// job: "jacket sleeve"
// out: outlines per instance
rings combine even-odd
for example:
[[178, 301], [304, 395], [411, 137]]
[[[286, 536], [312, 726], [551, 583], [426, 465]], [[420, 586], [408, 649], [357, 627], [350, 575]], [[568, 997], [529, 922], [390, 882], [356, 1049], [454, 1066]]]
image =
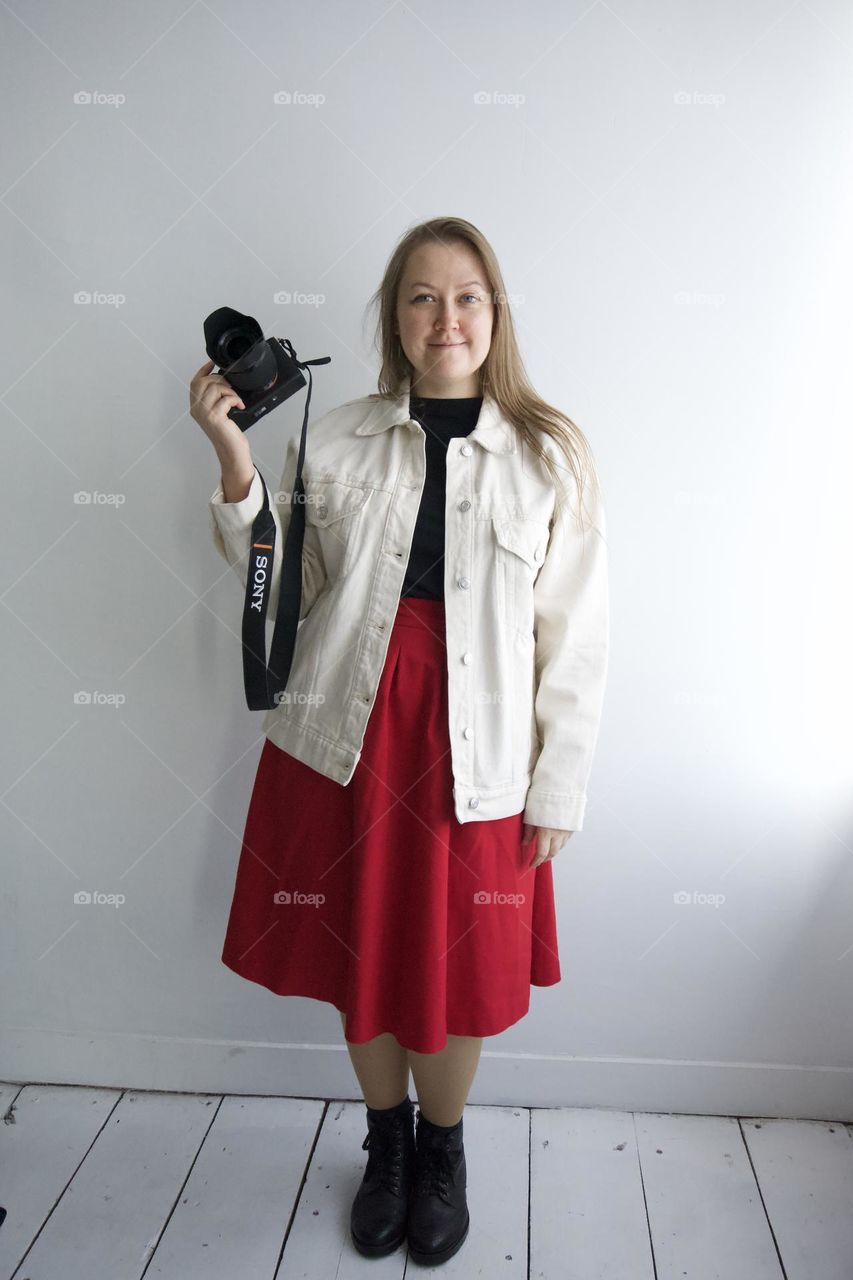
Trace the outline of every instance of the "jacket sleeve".
[[[263, 504], [263, 490], [261, 478], [256, 468], [248, 495], [240, 502], [226, 503], [221, 482], [209, 500], [212, 538], [217, 551], [236, 572], [245, 590], [247, 577], [252, 525]], [[295, 482], [299, 441], [293, 438], [288, 442], [282, 475], [277, 492], [269, 491], [269, 502], [276, 528], [276, 536], [267, 621], [274, 621], [277, 613], [283, 549], [290, 521], [290, 500]], [[303, 548], [301, 620], [307, 615], [327, 581], [318, 543], [312, 527], [306, 524]]]
[[585, 528], [579, 526], [573, 505], [566, 498], [556, 515], [544, 563], [534, 585], [536, 690], [534, 703], [536, 727], [541, 743], [527, 796], [523, 819], [527, 824], [570, 831], [581, 830], [586, 804], [586, 789], [597, 739], [607, 674], [609, 649], [609, 599], [605, 512], [600, 496], [585, 497]]

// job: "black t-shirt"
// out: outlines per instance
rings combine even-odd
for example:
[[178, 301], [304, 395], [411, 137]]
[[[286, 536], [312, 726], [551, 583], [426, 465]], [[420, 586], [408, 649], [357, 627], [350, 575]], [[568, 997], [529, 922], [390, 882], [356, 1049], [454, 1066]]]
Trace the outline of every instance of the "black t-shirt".
[[420, 598], [444, 599], [444, 568], [446, 477], [446, 453], [450, 438], [468, 435], [476, 427], [482, 403], [482, 396], [446, 399], [418, 397], [412, 393], [410, 404], [412, 414], [425, 430], [426, 476], [401, 595]]

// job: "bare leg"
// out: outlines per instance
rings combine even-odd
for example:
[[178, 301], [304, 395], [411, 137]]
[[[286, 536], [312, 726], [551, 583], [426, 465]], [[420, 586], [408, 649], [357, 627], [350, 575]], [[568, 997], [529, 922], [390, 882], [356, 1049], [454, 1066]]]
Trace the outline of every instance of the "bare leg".
[[419, 1107], [425, 1118], [435, 1125], [444, 1126], [454, 1125], [461, 1119], [468, 1094], [478, 1067], [483, 1038], [448, 1036], [446, 1049], [436, 1053], [420, 1054], [410, 1050], [406, 1051], [416, 1087]]
[[[374, 1110], [383, 1110], [396, 1106], [407, 1096], [409, 1085], [409, 1066], [407, 1052], [391, 1033], [384, 1033], [363, 1044], [355, 1044], [345, 1041], [367, 1106]], [[346, 1028], [346, 1015], [339, 1011], [345, 1034]]]

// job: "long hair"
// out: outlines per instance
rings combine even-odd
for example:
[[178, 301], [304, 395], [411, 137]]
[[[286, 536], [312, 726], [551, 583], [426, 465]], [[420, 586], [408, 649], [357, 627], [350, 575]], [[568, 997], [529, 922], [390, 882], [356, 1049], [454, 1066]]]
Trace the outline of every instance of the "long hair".
[[[600, 493], [600, 486], [592, 452], [584, 433], [569, 417], [542, 399], [531, 386], [521, 357], [500, 266], [491, 245], [477, 227], [462, 218], [446, 216], [419, 223], [401, 236], [388, 261], [381, 283], [367, 304], [378, 308], [375, 342], [381, 358], [377, 393], [370, 398], [381, 400], [399, 397], [404, 379], [415, 375], [395, 329], [398, 296], [408, 257], [418, 246], [433, 239], [451, 248], [454, 243], [465, 242], [481, 259], [494, 308], [490, 349], [479, 371], [481, 395], [491, 395], [504, 416], [533, 453], [541, 459], [554, 484], [558, 505], [571, 485], [561, 472], [570, 471], [581, 507], [587, 481]], [[550, 438], [566, 461], [566, 468], [556, 459], [554, 449], [546, 447], [543, 437]]]

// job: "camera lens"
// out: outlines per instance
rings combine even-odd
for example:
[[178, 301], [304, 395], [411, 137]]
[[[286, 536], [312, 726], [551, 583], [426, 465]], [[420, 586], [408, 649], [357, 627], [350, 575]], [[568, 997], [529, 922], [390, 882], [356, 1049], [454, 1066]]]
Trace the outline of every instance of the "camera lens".
[[235, 390], [244, 395], [258, 394], [273, 387], [279, 378], [275, 356], [257, 321], [230, 308], [222, 308], [207, 317], [205, 328], [208, 354], [221, 369]]

